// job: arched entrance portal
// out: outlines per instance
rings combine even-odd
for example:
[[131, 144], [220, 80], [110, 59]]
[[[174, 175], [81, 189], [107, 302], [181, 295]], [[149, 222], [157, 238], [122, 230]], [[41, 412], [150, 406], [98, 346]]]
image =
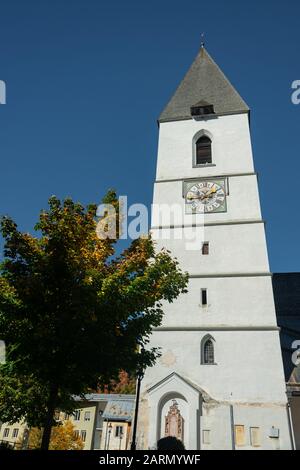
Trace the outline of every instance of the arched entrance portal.
[[188, 403], [185, 397], [177, 392], [170, 392], [161, 398], [158, 408], [157, 427], [157, 440], [163, 437], [169, 436], [173, 436], [179, 439], [186, 445], [188, 441]]
[[170, 425], [170, 421], [166, 420], [170, 411], [175, 399], [180, 415], [182, 427], [182, 431], [177, 428], [179, 423], [177, 419], [177, 427], [171, 428], [177, 432], [182, 432], [183, 444], [187, 450], [196, 450], [200, 449], [200, 419], [202, 407], [202, 400], [208, 396], [201, 388], [196, 386], [175, 372], [172, 373], [158, 381], [153, 386], [149, 387], [144, 395], [144, 399], [147, 400], [148, 431], [147, 440], [147, 448], [156, 448], [158, 440], [166, 435], [166, 424]]

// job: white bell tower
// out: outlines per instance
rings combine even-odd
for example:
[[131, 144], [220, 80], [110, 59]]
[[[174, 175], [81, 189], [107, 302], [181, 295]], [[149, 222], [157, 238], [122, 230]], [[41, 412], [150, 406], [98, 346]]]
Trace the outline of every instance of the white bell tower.
[[[152, 232], [158, 248], [165, 247], [177, 258], [182, 269], [190, 274], [188, 293], [180, 296], [173, 304], [166, 304], [163, 324], [151, 335], [151, 346], [161, 347], [161, 356], [154, 367], [148, 369], [142, 382], [138, 435], [138, 447], [143, 449], [154, 448], [159, 438], [172, 434], [181, 439], [187, 449], [291, 449], [291, 439], [278, 327], [276, 320], [266, 244], [264, 222], [261, 215], [257, 178], [253, 165], [249, 121], [249, 108], [202, 46], [195, 60], [159, 118], [159, 140], [156, 177], [153, 202], [158, 205], [179, 205], [184, 215], [182, 223], [163, 223], [155, 213], [152, 218]], [[188, 249], [185, 237], [181, 236], [183, 223], [189, 231], [201, 224], [203, 236], [196, 247]], [[164, 231], [170, 231], [169, 239], [161, 237]]]

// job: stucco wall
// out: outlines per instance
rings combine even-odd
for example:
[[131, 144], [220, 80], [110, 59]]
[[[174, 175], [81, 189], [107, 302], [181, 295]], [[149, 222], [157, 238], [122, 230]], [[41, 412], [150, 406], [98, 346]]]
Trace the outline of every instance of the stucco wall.
[[[207, 326], [227, 326], [231, 327], [242, 326], [275, 326], [276, 324], [272, 294], [271, 278], [267, 276], [259, 277], [236, 277], [197, 278], [189, 280], [188, 293], [181, 296], [171, 304], [163, 303], [165, 314], [163, 320], [162, 326], [168, 327]], [[201, 288], [207, 288], [208, 306], [201, 306], [200, 295]]]
[[[285, 385], [283, 379], [283, 369], [281, 363], [281, 353], [279, 345], [278, 331], [213, 331], [156, 331], [151, 338], [151, 346], [161, 346], [162, 355], [154, 368], [149, 368], [143, 382], [143, 388], [148, 388], [174, 371], [198, 385], [217, 401], [230, 400], [249, 402], [286, 402]], [[200, 365], [200, 346], [201, 340], [209, 332], [214, 339], [215, 357], [216, 365]], [[167, 354], [167, 360], [165, 360], [164, 354]]]
[[[253, 166], [251, 145], [247, 114], [236, 114], [238, 115], [223, 116], [205, 120], [187, 120], [161, 123], [160, 128], [156, 179], [162, 179], [169, 178], [179, 179], [183, 177], [188, 177], [218, 175], [228, 173], [253, 172]], [[213, 163], [217, 166], [208, 168], [198, 168], [196, 169], [192, 167], [193, 148], [193, 136], [202, 129], [209, 131], [212, 139]]]
[[[147, 370], [142, 385], [140, 433], [144, 448], [154, 446], [163, 430], [161, 422], [164, 418], [165, 408], [159, 409], [164, 397], [181, 399], [188, 431], [185, 438], [188, 449], [197, 449], [201, 447], [201, 433], [205, 425], [211, 432], [211, 442], [206, 448], [232, 449], [232, 425], [230, 411], [233, 405], [235, 423], [245, 426], [247, 436], [244, 448], [254, 448], [249, 441], [249, 427], [259, 427], [262, 435], [261, 448], [290, 448], [290, 439], [287, 416], [285, 387], [278, 331], [276, 321], [264, 226], [262, 222], [257, 181], [254, 171], [247, 113], [210, 119], [190, 120], [161, 123], [160, 128], [156, 181], [153, 200], [154, 204], [177, 205], [182, 218], [168, 221], [161, 220], [154, 210], [152, 218], [152, 233], [158, 250], [165, 246], [177, 258], [182, 269], [188, 271], [191, 276], [187, 294], [180, 296], [172, 305], [164, 305], [165, 315], [162, 327], [152, 334], [150, 346], [161, 347], [162, 355], [155, 366]], [[188, 178], [212, 177], [228, 177], [227, 212], [195, 216], [184, 213], [183, 181]], [[203, 129], [212, 138], [212, 166], [193, 167], [193, 143], [195, 134]], [[180, 238], [181, 225], [195, 224], [205, 226], [195, 250], [187, 249], [186, 241], [190, 231]], [[215, 364], [203, 365], [200, 360], [201, 341], [208, 334], [212, 336], [215, 352]], [[202, 288], [207, 288], [208, 306], [201, 306], [200, 293]], [[272, 425], [280, 430], [280, 439], [274, 440], [268, 436]], [[202, 241], [209, 241], [209, 255], [201, 255]], [[162, 239], [162, 233], [170, 236]]]

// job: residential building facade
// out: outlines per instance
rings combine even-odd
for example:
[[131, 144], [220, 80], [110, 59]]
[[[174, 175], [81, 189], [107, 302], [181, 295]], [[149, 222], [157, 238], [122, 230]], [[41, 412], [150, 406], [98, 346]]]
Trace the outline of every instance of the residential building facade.
[[[74, 426], [74, 431], [76, 435], [80, 436], [84, 444], [84, 450], [125, 450], [129, 448], [131, 435], [131, 424], [133, 417], [135, 399], [135, 395], [113, 394], [87, 394], [84, 399], [77, 397], [78, 406], [71, 415], [64, 412], [56, 411], [55, 418], [59, 425], [63, 425], [68, 420], [72, 422]], [[18, 423], [11, 425], [3, 422], [0, 431], [0, 443], [8, 444], [8, 446], [17, 450], [28, 448], [28, 439], [29, 429], [26, 423]]]

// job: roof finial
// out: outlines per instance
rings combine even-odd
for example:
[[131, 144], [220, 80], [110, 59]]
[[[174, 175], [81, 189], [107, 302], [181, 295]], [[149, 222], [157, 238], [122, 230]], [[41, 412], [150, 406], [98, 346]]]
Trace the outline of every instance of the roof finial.
[[201, 48], [204, 48], [205, 43], [204, 40], [205, 34], [203, 31], [201, 34]]

